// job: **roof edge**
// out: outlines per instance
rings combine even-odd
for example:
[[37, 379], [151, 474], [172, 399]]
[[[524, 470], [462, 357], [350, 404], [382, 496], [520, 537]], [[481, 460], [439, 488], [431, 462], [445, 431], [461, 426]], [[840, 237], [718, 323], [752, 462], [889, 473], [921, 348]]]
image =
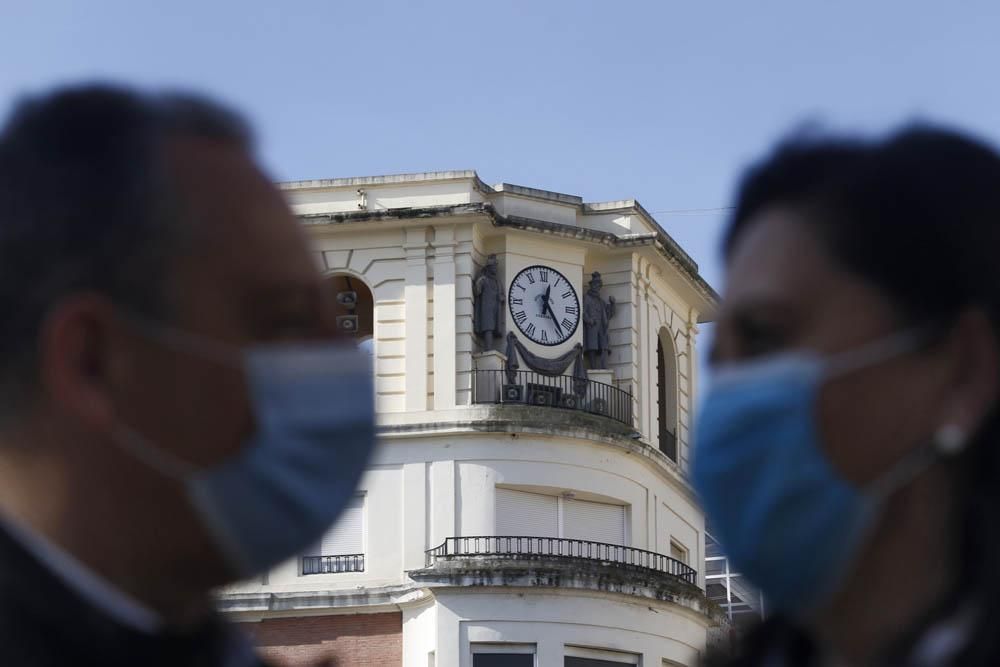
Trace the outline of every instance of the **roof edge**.
[[353, 186], [428, 182], [471, 179], [483, 183], [475, 170], [451, 170], [447, 171], [417, 172], [374, 176], [342, 178], [301, 180], [278, 182], [277, 187], [282, 190], [295, 190], [321, 188], [348, 187]]
[[488, 215], [495, 226], [508, 227], [577, 239], [616, 248], [651, 246], [663, 257], [680, 269], [681, 273], [688, 278], [695, 290], [710, 304], [718, 303], [720, 296], [699, 273], [697, 264], [656, 224], [656, 231], [651, 233], [620, 236], [610, 232], [603, 232], [560, 223], [517, 216], [505, 216], [497, 212], [490, 202], [412, 208], [386, 209], [373, 211], [365, 210], [331, 213], [304, 214], [297, 216], [307, 224], [342, 224], [367, 221], [443, 217], [466, 215]]

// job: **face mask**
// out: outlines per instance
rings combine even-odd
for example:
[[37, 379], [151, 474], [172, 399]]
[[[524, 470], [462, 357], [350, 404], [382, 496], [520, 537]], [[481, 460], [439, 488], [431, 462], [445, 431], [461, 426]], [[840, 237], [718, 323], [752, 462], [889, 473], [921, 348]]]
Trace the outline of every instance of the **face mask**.
[[241, 368], [245, 375], [257, 429], [234, 458], [210, 469], [197, 469], [125, 426], [115, 439], [128, 452], [157, 471], [181, 481], [192, 504], [220, 551], [240, 577], [258, 574], [316, 543], [352, 498], [375, 442], [373, 377], [370, 359], [353, 345], [344, 343], [307, 343], [251, 346], [241, 353], [202, 337], [145, 323], [140, 326], [171, 347]]
[[886, 497], [931, 464], [938, 455], [959, 450], [966, 438], [956, 427], [947, 427], [937, 434], [936, 448], [922, 448], [909, 455], [864, 490], [842, 479], [825, 458], [816, 419], [818, 394], [824, 382], [915, 350], [923, 338], [911, 333], [896, 335], [829, 359], [805, 353], [788, 354], [720, 370], [713, 379], [697, 421], [692, 478], [715, 534], [734, 569], [748, 577], [762, 592], [770, 608], [797, 616], [817, 607], [833, 593], [854, 562]]

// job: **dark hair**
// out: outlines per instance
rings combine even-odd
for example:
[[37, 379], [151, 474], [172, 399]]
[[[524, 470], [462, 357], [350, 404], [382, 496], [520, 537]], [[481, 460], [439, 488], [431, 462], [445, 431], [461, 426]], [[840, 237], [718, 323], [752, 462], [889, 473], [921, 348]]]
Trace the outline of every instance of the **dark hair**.
[[138, 312], [152, 316], [166, 316], [164, 277], [169, 259], [181, 243], [185, 225], [178, 224], [184, 208], [167, 178], [163, 157], [164, 145], [174, 136], [195, 136], [228, 142], [250, 150], [252, 141], [248, 126], [233, 113], [205, 99], [178, 93], [146, 94], [115, 86], [92, 85], [65, 89], [20, 102], [0, 134], [0, 286], [0, 406], [0, 417], [7, 416], [34, 386], [37, 363], [37, 336], [45, 314], [58, 300], [75, 291], [95, 290]]
[[[839, 263], [874, 286], [898, 307], [898, 316], [912, 322], [948, 326], [966, 307], [982, 307], [992, 316], [995, 332], [1000, 330], [1000, 155], [983, 143], [953, 131], [920, 125], [909, 127], [882, 140], [796, 136], [780, 145], [773, 154], [749, 170], [739, 189], [735, 209], [723, 244], [727, 257], [759, 212], [773, 206], [790, 206], [803, 213], [797, 219], [813, 227]], [[962, 480], [955, 487], [963, 490], [955, 522], [962, 569], [955, 599], [981, 601], [984, 623], [1000, 615], [1000, 474], [1000, 423], [995, 412], [956, 465]], [[991, 664], [1000, 654], [1000, 636], [980, 627], [962, 664]]]

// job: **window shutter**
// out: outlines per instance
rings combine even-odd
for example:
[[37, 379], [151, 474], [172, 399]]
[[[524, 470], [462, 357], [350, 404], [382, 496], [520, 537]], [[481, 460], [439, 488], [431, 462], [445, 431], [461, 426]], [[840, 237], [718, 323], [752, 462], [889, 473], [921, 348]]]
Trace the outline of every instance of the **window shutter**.
[[496, 493], [496, 535], [506, 536], [558, 537], [558, 525], [557, 498], [554, 496], [497, 488]]
[[625, 510], [624, 506], [565, 498], [563, 506], [564, 537], [620, 545], [625, 545]]
[[324, 556], [349, 555], [364, 553], [364, 496], [356, 496], [350, 503], [330, 530], [324, 535], [319, 546], [319, 552], [311, 555]]

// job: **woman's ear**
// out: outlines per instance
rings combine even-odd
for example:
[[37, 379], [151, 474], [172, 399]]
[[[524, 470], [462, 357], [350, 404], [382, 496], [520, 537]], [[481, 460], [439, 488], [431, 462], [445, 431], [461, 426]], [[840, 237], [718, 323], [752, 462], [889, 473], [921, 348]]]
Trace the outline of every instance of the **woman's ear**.
[[945, 400], [942, 426], [948, 426], [970, 435], [976, 433], [995, 407], [1000, 389], [1000, 346], [992, 320], [983, 308], [967, 308], [959, 317], [949, 333], [945, 343], [950, 360], [948, 394]]

